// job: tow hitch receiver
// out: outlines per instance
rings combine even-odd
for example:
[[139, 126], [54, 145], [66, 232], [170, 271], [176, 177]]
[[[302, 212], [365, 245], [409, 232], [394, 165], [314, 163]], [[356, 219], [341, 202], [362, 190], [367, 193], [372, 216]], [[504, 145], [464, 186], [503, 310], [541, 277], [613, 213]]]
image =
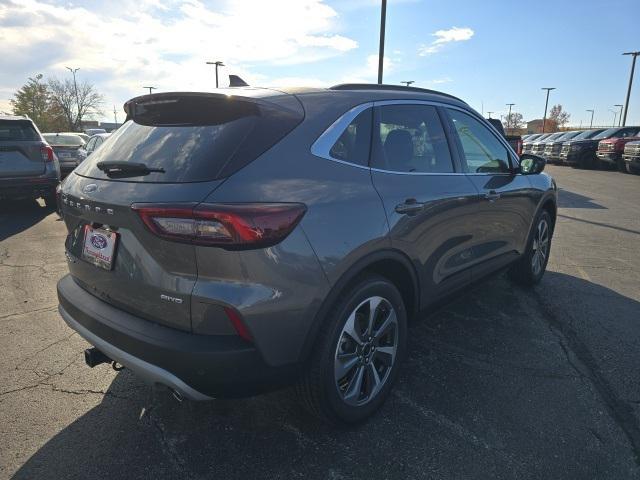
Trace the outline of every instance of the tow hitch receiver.
[[92, 368], [98, 365], [105, 363], [110, 363], [113, 361], [102, 352], [93, 346], [92, 348], [84, 350], [85, 362], [88, 366]]

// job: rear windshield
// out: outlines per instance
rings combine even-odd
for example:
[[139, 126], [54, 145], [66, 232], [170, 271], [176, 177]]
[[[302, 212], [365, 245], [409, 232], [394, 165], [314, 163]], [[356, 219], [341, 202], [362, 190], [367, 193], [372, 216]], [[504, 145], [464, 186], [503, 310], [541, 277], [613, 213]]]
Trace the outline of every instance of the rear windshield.
[[84, 145], [84, 141], [81, 137], [76, 135], [54, 134], [43, 134], [43, 136], [48, 143], [53, 146], [80, 146]]
[[36, 141], [40, 140], [39, 136], [30, 121], [10, 120], [0, 120], [0, 141]]
[[122, 181], [174, 183], [207, 181], [226, 177], [251, 162], [289, 133], [302, 119], [302, 113], [265, 104], [217, 96], [213, 97], [191, 97], [149, 101], [130, 106], [129, 119], [100, 146], [75, 172], [80, 175], [100, 179], [114, 179], [98, 168], [98, 162], [124, 162], [141, 163], [152, 169], [162, 169], [164, 172], [152, 172], [145, 175], [127, 175]]

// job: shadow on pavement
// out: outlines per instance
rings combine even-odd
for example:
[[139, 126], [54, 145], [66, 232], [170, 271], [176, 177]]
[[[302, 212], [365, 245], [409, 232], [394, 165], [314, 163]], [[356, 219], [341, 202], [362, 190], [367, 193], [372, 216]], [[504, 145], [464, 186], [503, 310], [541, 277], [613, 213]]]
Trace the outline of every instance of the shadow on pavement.
[[607, 208], [594, 202], [591, 198], [560, 188], [558, 194], [558, 208], [570, 208], [593, 209], [607, 209]]
[[51, 208], [42, 206], [35, 200], [26, 200], [18, 201], [0, 200], [0, 241], [17, 234], [29, 228], [39, 222], [55, 210]]
[[607, 301], [611, 310], [630, 317], [640, 310], [640, 304], [611, 290], [573, 276], [550, 272], [535, 292], [513, 287], [503, 276], [493, 279], [411, 327], [409, 358], [393, 394], [378, 414], [365, 425], [347, 429], [329, 428], [311, 419], [302, 411], [290, 390], [243, 400], [220, 400], [207, 403], [175, 402], [168, 393], [140, 388], [140, 382], [126, 370], [117, 375], [100, 403], [51, 438], [19, 469], [14, 478], [266, 478], [592, 478], [598, 471], [608, 478], [630, 478], [634, 467], [625, 438], [589, 386], [569, 362], [561, 341], [548, 324], [539, 297], [556, 288], [587, 292], [593, 302]]

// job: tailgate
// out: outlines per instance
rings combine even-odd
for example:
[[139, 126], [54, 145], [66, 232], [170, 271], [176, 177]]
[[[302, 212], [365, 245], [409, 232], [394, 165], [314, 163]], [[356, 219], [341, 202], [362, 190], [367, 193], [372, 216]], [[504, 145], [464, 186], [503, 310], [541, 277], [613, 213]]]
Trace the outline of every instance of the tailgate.
[[37, 176], [42, 175], [45, 171], [45, 164], [40, 149], [42, 145], [40, 142], [0, 142], [0, 177], [6, 177]]

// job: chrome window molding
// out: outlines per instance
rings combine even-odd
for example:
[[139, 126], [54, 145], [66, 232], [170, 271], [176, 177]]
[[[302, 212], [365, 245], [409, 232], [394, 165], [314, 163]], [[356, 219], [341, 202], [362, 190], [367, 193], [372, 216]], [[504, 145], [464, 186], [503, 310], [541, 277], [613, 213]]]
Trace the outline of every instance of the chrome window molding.
[[[486, 120], [471, 110], [447, 103], [433, 101], [402, 99], [404, 100], [387, 100], [368, 102], [355, 106], [343, 114], [330, 125], [315, 141], [311, 147], [311, 153], [315, 156], [348, 166], [389, 174], [427, 176], [472, 175], [476, 176], [499, 175], [514, 175], [510, 172], [438, 172], [404, 172], [381, 169], [357, 164], [332, 157], [330, 151], [333, 146], [351, 122], [362, 112], [369, 108], [391, 105], [427, 105], [458, 110], [475, 118], [485, 125], [490, 125]], [[507, 149], [514, 167], [518, 167], [517, 155], [507, 141], [489, 130], [493, 136]]]

